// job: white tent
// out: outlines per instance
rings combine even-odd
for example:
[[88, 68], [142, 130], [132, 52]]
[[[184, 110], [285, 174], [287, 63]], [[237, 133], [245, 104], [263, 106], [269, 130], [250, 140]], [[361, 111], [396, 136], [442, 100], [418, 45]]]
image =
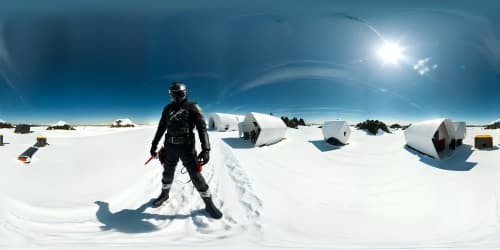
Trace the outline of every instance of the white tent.
[[273, 116], [259, 113], [252, 112], [245, 115], [245, 118], [242, 124], [238, 126], [240, 130], [240, 134], [251, 133], [251, 131], [255, 131], [257, 134], [257, 138], [255, 144], [256, 146], [272, 144], [278, 142], [284, 138], [287, 130], [287, 127], [283, 121], [278, 117]]
[[351, 131], [349, 125], [344, 121], [326, 121], [323, 125], [322, 130], [324, 139], [327, 140], [331, 138], [333, 138], [337, 140], [341, 143], [343, 144], [347, 144]]
[[453, 123], [455, 130], [455, 137], [457, 140], [457, 144], [460, 145], [461, 145], [466, 136], [466, 122], [453, 122]]
[[209, 129], [214, 129], [217, 131], [234, 131], [238, 129], [238, 123], [243, 122], [244, 118], [244, 116], [236, 115], [232, 114], [216, 113], [211, 113], [209, 116]]
[[456, 142], [455, 129], [451, 120], [449, 119], [436, 119], [420, 122], [412, 125], [404, 131], [405, 140], [408, 146], [419, 151], [436, 159], [440, 159], [450, 155], [453, 151]]

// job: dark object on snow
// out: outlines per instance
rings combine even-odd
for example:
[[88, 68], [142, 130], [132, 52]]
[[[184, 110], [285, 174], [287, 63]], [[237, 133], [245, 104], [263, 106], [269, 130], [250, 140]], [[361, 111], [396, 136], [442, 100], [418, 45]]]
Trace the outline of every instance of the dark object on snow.
[[38, 136], [37, 139], [37, 141], [35, 145], [37, 147], [43, 147], [47, 145], [48, 145], [47, 140], [48, 139], [44, 136]]
[[473, 146], [477, 149], [489, 148], [493, 148], [493, 137], [490, 135], [477, 135], [474, 137], [475, 141], [475, 146]]
[[370, 133], [374, 135], [376, 135], [377, 134], [379, 129], [383, 130], [384, 132], [391, 133], [387, 127], [386, 124], [378, 120], [366, 120], [366, 121], [359, 123], [356, 126], [356, 128], [360, 129], [364, 129], [368, 131]]
[[20, 155], [18, 156], [18, 160], [25, 163], [30, 163], [33, 156], [37, 151], [39, 149], [36, 147], [30, 147]]
[[344, 146], [345, 144], [341, 142], [337, 139], [333, 137], [331, 137], [327, 139], [326, 142], [332, 145], [337, 146]]
[[393, 124], [389, 127], [392, 129], [400, 129], [404, 127], [397, 123], [395, 124]]
[[12, 124], [8, 123], [0, 122], [0, 128], [14, 128], [14, 126]]
[[285, 116], [282, 116], [281, 118], [286, 125], [288, 127], [292, 128], [296, 128], [300, 125], [301, 126], [306, 126], [305, 122], [302, 118], [298, 119], [299, 118], [294, 117], [291, 119]]
[[26, 124], [19, 124], [18, 126], [17, 124], [14, 132], [17, 133], [19, 133], [24, 134], [32, 132], [30, 130], [30, 125]]
[[4, 145], [3, 140], [3, 136], [4, 135], [0, 134], [0, 146], [3, 146]]
[[451, 139], [449, 146], [449, 147], [451, 150], [455, 150], [457, 146], [457, 144], [456, 139]]
[[171, 188], [162, 188], [162, 191], [158, 198], [156, 198], [153, 202], [152, 207], [155, 208], [160, 207], [163, 203], [169, 199], [169, 189]]
[[498, 122], [497, 122], [490, 124], [485, 127], [487, 129], [500, 129], [500, 121]]
[[77, 130], [71, 126], [67, 124], [64, 125], [58, 125], [50, 126], [46, 129], [49, 130]]
[[209, 197], [202, 197], [203, 200], [205, 204], [205, 209], [211, 217], [215, 219], [219, 219], [222, 218], [223, 214], [222, 213], [214, 204], [212, 200], [211, 196], [207, 196]]

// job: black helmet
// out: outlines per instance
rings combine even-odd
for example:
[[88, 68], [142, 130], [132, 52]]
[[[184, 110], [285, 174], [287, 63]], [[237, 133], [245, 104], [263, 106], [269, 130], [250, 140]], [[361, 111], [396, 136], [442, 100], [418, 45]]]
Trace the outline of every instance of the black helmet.
[[183, 102], [187, 97], [187, 89], [186, 85], [182, 82], [173, 82], [169, 90], [170, 97], [173, 102], [178, 103]]

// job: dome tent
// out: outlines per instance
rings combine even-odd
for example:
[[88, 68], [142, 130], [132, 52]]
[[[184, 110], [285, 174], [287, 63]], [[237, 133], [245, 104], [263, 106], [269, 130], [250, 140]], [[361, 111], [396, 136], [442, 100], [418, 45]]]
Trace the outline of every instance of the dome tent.
[[211, 113], [209, 116], [209, 129], [214, 129], [217, 131], [233, 131], [238, 130], [238, 123], [242, 122], [244, 120], [244, 116], [236, 115], [232, 114], [216, 113]]
[[255, 131], [257, 137], [255, 141], [255, 146], [267, 145], [272, 144], [278, 142], [284, 138], [287, 130], [287, 128], [285, 124], [281, 118], [259, 113], [252, 112], [245, 115], [245, 119], [242, 123], [238, 125], [240, 134], [250, 133], [253, 131]]
[[407, 129], [404, 132], [405, 139], [408, 146], [422, 153], [437, 159], [441, 159], [451, 155], [455, 147], [456, 140], [455, 129], [451, 120], [442, 118], [444, 119], [437, 119], [420, 122], [412, 125]]
[[332, 137], [336, 142], [337, 142], [342, 145], [348, 144], [347, 143], [347, 142], [350, 136], [351, 131], [349, 126], [346, 121], [325, 121], [322, 127], [322, 130], [323, 136], [325, 140], [331, 140]]
[[466, 122], [453, 122], [453, 123], [455, 130], [455, 136], [457, 141], [457, 145], [462, 145], [463, 141], [464, 138], [465, 140], [466, 134]]

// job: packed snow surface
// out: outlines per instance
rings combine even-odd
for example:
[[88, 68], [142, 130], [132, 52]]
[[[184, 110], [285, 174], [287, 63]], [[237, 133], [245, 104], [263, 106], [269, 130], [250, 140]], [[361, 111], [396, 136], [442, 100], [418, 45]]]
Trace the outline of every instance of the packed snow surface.
[[[439, 162], [404, 147], [403, 131], [371, 136], [361, 130], [353, 130], [348, 145], [339, 148], [325, 143], [320, 128], [304, 127], [288, 130], [286, 139], [270, 146], [254, 147], [250, 142], [238, 138], [238, 131], [226, 133], [210, 132], [212, 148], [210, 161], [203, 171], [214, 197], [215, 204], [225, 213], [221, 221], [208, 218], [200, 197], [179, 165], [169, 201], [159, 208], [150, 208], [150, 201], [160, 193], [162, 168], [157, 160], [144, 167], [155, 128], [147, 125], [119, 130], [103, 127], [78, 127], [76, 131], [45, 131], [45, 127], [35, 127], [32, 134], [14, 134], [12, 129], [0, 129], [7, 144], [0, 147], [0, 247], [117, 247], [124, 246], [140, 248], [150, 246], [161, 248], [212, 249], [269, 249], [282, 248], [305, 249], [388, 249], [443, 249], [448, 248], [471, 249], [500, 247], [499, 201], [500, 181], [500, 151], [498, 147], [498, 130], [484, 130], [480, 128], [468, 128], [465, 144], [456, 151], [455, 157]], [[17, 162], [17, 156], [34, 143], [36, 137], [42, 130], [51, 145], [39, 149], [30, 165]], [[494, 134], [496, 147], [491, 150], [477, 150], [472, 147], [474, 134]]]

